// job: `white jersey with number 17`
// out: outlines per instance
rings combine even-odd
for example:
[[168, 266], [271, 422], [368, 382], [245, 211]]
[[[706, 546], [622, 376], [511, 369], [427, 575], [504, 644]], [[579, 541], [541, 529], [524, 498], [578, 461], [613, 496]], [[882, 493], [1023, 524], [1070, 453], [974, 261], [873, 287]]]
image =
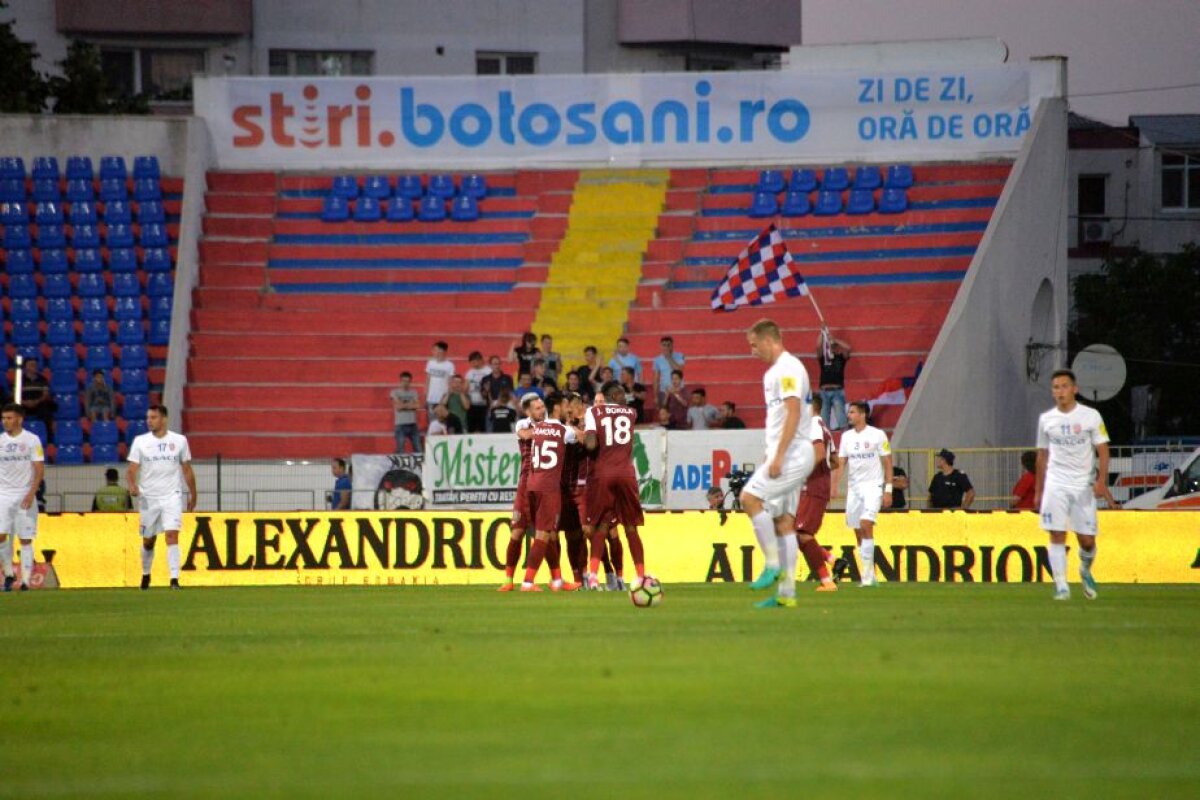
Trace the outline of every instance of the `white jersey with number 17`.
[[142, 496], [150, 498], [162, 498], [177, 494], [183, 491], [182, 464], [192, 461], [186, 436], [168, 430], [161, 438], [149, 432], [136, 437], [130, 448], [128, 461], [139, 464], [138, 487]]

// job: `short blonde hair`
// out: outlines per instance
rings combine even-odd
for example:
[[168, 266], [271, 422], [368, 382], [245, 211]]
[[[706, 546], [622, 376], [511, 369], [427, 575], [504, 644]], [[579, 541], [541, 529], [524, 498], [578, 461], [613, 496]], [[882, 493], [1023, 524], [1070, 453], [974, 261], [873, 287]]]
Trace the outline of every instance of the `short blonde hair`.
[[782, 341], [782, 335], [779, 326], [773, 321], [764, 317], [758, 321], [748, 330], [748, 334], [761, 338], [769, 338], [778, 341]]

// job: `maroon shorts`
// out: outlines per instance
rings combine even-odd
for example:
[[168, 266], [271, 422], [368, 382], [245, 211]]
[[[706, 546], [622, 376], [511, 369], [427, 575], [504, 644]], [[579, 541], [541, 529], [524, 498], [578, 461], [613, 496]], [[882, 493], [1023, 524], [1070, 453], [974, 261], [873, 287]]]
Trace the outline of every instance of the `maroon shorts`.
[[635, 478], [624, 476], [605, 477], [597, 476], [590, 479], [588, 483], [587, 512], [586, 523], [592, 526], [616, 522], [626, 528], [641, 526], [644, 522], [637, 483]]
[[527, 490], [528, 519], [532, 521], [535, 531], [559, 531], [559, 519], [562, 507], [562, 491], [556, 488], [549, 491]]
[[819, 532], [829, 501], [829, 497], [822, 497], [805, 492], [801, 497], [796, 514], [795, 530], [815, 536]]

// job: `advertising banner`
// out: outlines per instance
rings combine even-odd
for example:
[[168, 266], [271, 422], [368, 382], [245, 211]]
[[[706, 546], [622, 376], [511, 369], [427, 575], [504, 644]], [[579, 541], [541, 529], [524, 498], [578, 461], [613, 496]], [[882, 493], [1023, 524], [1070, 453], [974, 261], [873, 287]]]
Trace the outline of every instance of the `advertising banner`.
[[1013, 155], [1019, 148], [1037, 104], [1028, 68], [1006, 66], [904, 71], [782, 71], [506, 76], [313, 78], [256, 77], [196, 77], [194, 108], [208, 123], [219, 167], [262, 169], [360, 167], [386, 169], [445, 167], [512, 168], [514, 164], [634, 165], [647, 162], [740, 161], [791, 163], [829, 159], [918, 159], [922, 157]]
[[732, 470], [750, 474], [764, 459], [764, 432], [760, 430], [667, 431], [666, 471], [665, 475], [666, 497], [666, 508], [674, 510], [703, 509], [710, 507], [706, 496], [710, 487], [716, 486], [727, 494], [723, 504], [728, 508], [732, 505], [732, 496], [728, 496], [731, 487], [726, 479]]
[[[254, 585], [383, 585], [494, 584], [502, 579], [504, 548], [511, 534], [507, 512], [341, 512], [186, 514], [180, 540], [183, 555], [182, 582], [187, 586]], [[876, 531], [876, 567], [880, 582], [1050, 582], [1046, 538], [1033, 512], [901, 512], [882, 516]], [[665, 583], [740, 582], [752, 580], [762, 566], [749, 522], [740, 514], [729, 515], [725, 522], [714, 512], [650, 513], [642, 530], [648, 570]], [[1100, 583], [1192, 583], [1200, 580], [1200, 512], [1101, 511], [1100, 528], [1104, 544], [1093, 572]], [[52, 561], [61, 588], [137, 587], [141, 577], [137, 514], [52, 514], [42, 516], [36, 545], [39, 562]], [[850, 578], [858, 575], [853, 533], [844, 526], [842, 514], [827, 514], [820, 536], [823, 545], [851, 561]], [[166, 557], [161, 551], [154, 568], [153, 585], [167, 585]], [[1069, 575], [1077, 575], [1074, 541], [1070, 541]]]

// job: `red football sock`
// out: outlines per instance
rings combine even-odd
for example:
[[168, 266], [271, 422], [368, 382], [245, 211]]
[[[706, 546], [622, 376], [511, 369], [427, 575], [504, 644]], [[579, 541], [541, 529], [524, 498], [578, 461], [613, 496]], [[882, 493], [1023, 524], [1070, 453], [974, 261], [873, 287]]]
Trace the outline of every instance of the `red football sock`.
[[524, 536], [518, 538], [510, 538], [506, 552], [506, 566], [505, 571], [506, 575], [510, 580], [514, 575], [520, 558]]
[[626, 538], [628, 543], [630, 555], [633, 561], [636, 573], [639, 578], [644, 578], [645, 574], [644, 559], [644, 549], [642, 541], [636, 528], [631, 528], [626, 530]]
[[799, 543], [799, 547], [811, 571], [823, 581], [830, 577], [826, 559], [826, 551], [814, 537]]
[[536, 537], [530, 549], [524, 580], [525, 583], [533, 583], [538, 570], [541, 565], [545, 555], [548, 543]]
[[613, 569], [616, 575], [619, 577], [623, 576], [624, 558], [624, 548], [620, 540], [614, 532], [608, 539], [608, 547]]

